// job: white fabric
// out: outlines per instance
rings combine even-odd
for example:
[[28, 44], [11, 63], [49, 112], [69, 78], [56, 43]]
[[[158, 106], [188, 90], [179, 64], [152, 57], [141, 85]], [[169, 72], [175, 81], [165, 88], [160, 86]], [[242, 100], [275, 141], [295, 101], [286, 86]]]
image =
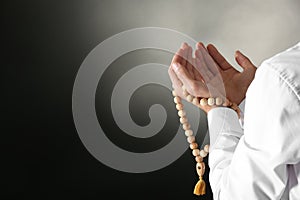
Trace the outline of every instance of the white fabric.
[[237, 115], [234, 111], [228, 108], [214, 108], [208, 114], [208, 118], [211, 148], [210, 149], [209, 160], [210, 172], [209, 177], [211, 186], [215, 200], [265, 200], [269, 199], [274, 200], [280, 199], [287, 200], [300, 200], [300, 42], [297, 45], [263, 62], [257, 70], [255, 77], [248, 90], [246, 96], [244, 119], [244, 124], [243, 129], [239, 121]]

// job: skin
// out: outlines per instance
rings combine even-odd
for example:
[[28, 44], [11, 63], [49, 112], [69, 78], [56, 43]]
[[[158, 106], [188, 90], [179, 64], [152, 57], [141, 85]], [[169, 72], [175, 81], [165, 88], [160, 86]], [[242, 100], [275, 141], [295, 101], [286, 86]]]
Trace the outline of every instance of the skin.
[[[239, 105], [245, 97], [247, 89], [254, 78], [256, 68], [249, 59], [239, 51], [235, 51], [235, 61], [243, 68], [242, 72], [237, 71], [221, 54], [214, 45], [210, 44], [205, 47], [200, 41], [196, 47], [195, 53], [193, 58], [191, 47], [184, 42], [181, 47], [176, 53], [173, 58], [168, 72], [174, 89], [181, 98], [185, 98], [182, 92], [182, 83], [191, 95], [198, 97], [223, 97]], [[207, 106], [199, 107], [207, 113], [215, 107]]]

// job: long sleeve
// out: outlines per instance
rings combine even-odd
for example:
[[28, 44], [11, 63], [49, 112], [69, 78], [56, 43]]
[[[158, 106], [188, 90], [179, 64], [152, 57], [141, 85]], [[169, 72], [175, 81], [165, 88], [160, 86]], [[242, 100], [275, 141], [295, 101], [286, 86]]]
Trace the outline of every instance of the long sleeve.
[[210, 137], [210, 150], [209, 159], [210, 173], [209, 178], [214, 197], [215, 200], [220, 199], [220, 195], [221, 189], [225, 187], [221, 185], [221, 181], [226, 180], [228, 171], [227, 173], [228, 166], [230, 166], [233, 155], [242, 135], [243, 135], [243, 131], [239, 123], [237, 114], [232, 109], [226, 108], [216, 108], [211, 110], [208, 114], [209, 129]]
[[[244, 125], [242, 130], [236, 113], [228, 108], [216, 108], [211, 110], [208, 114], [208, 121], [211, 145], [209, 159], [210, 173], [209, 177], [211, 186], [215, 200], [243, 200], [270, 199], [274, 200], [281, 199], [300, 199], [300, 187], [298, 183], [300, 179], [300, 112], [299, 88], [298, 82], [292, 80], [300, 80], [300, 75], [293, 71], [293, 66], [288, 70], [283, 66], [272, 60], [272, 62], [266, 62], [257, 70], [255, 78], [247, 91], [246, 98]], [[295, 69], [300, 67], [300, 63], [296, 62], [298, 66], [294, 66]]]

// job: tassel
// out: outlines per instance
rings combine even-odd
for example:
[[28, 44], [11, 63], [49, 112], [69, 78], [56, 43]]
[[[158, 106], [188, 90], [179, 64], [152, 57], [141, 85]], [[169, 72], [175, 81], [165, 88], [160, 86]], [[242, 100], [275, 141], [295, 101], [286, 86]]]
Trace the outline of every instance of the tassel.
[[205, 194], [206, 186], [206, 185], [203, 179], [202, 178], [203, 174], [204, 176], [205, 168], [205, 163], [203, 162], [201, 162], [196, 164], [196, 170], [199, 177], [199, 180], [195, 186], [194, 190], [194, 194], [197, 195], [203, 195]]
[[197, 195], [203, 195], [205, 194], [206, 186], [206, 185], [203, 179], [202, 180], [202, 175], [201, 177], [200, 175], [199, 180], [195, 186], [194, 190], [194, 194]]

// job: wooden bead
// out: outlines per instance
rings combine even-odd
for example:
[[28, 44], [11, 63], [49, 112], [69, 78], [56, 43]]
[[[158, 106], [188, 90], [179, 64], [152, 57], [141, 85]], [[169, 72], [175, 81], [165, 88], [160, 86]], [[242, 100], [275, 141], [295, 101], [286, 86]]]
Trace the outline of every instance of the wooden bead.
[[188, 102], [192, 102], [194, 98], [192, 95], [189, 95], [186, 97]]
[[203, 150], [207, 153], [209, 153], [209, 145], [207, 145], [209, 144], [205, 145]]
[[186, 98], [189, 94], [186, 90], [183, 90], [183, 94]]
[[172, 92], [172, 94], [174, 97], [178, 95], [176, 93], [174, 89]]
[[188, 122], [187, 117], [181, 117], [180, 119], [180, 123], [184, 124], [184, 123]]
[[[198, 144], [196, 143], [196, 139], [194, 135], [193, 136], [193, 131], [189, 128], [191, 128], [190, 122], [189, 124], [188, 121], [186, 114], [186, 111], [184, 110], [184, 106], [181, 102], [181, 99], [176, 93], [173, 89], [172, 94], [174, 97], [174, 101], [176, 104], [176, 108], [178, 111], [178, 115], [180, 118], [180, 123], [181, 123], [187, 137], [187, 141], [190, 145], [189, 146], [192, 151], [192, 153], [195, 157], [196, 163], [197, 161], [196, 169], [199, 176], [200, 177], [204, 176], [205, 168], [205, 163], [203, 162], [203, 158], [206, 157], [209, 151], [209, 145], [205, 145], [203, 150], [198, 149]], [[183, 95], [185, 96], [187, 101], [192, 103], [197, 106], [201, 105], [202, 106], [211, 105], [209, 106], [216, 105], [222, 105], [223, 101], [220, 97], [214, 98], [208, 98], [210, 99], [205, 98], [199, 99], [201, 98], [194, 97], [188, 93], [184, 86], [182, 86], [183, 91]], [[238, 110], [236, 105], [232, 105], [234, 110]]]
[[177, 103], [175, 104], [181, 103], [181, 101], [180, 97], [176, 96], [175, 98], [174, 96], [174, 103]]
[[195, 137], [193, 136], [188, 136], [187, 139], [188, 143], [190, 143], [190, 144], [195, 142]]
[[189, 94], [186, 90], [183, 90], [182, 92], [183, 96], [187, 97]]
[[176, 109], [178, 110], [182, 110], [183, 108], [183, 104], [179, 103], [176, 104]]
[[199, 100], [196, 96], [195, 99], [194, 97], [192, 103], [197, 106], [199, 105]]
[[203, 158], [200, 156], [196, 156], [195, 159], [197, 163], [199, 163], [203, 162]]
[[228, 106], [230, 105], [230, 101], [227, 99], [225, 99], [224, 103], [223, 101], [223, 106], [227, 107]]
[[179, 110], [178, 113], [179, 116], [182, 117], [186, 116], [186, 112], [183, 110]]
[[217, 102], [215, 102], [217, 106], [218, 106], [222, 105], [223, 101], [222, 98], [218, 97], [214, 100]]
[[199, 177], [201, 176], [202, 177], [204, 175], [205, 171], [205, 163], [203, 162], [199, 162], [201, 163], [197, 163], [196, 166], [197, 173]]
[[195, 143], [191, 143], [190, 145], [190, 149], [193, 149], [191, 150], [198, 148], [198, 144], [194, 142]]
[[183, 129], [186, 130], [190, 129], [191, 127], [191, 125], [187, 122], [183, 124]]
[[193, 131], [189, 129], [190, 130], [186, 130], [185, 133], [185, 134], [188, 138], [188, 136], [192, 136], [193, 135]]
[[206, 106], [207, 104], [207, 99], [206, 98], [202, 98], [200, 101], [200, 105], [202, 106]]
[[209, 100], [207, 102], [209, 106], [213, 106], [215, 103], [215, 99], [211, 97], [207, 99]]
[[232, 104], [231, 108], [236, 111], [237, 109], [238, 111], [238, 107], [236, 103], [232, 103]]
[[190, 95], [189, 94], [186, 89], [185, 86], [182, 86], [183, 95], [186, 96]]
[[200, 150], [198, 149], [194, 149], [192, 152], [193, 155], [195, 156], [199, 156], [200, 154]]
[[207, 152], [206, 152], [203, 150], [200, 151], [200, 156], [204, 158], [205, 157], [207, 156]]

